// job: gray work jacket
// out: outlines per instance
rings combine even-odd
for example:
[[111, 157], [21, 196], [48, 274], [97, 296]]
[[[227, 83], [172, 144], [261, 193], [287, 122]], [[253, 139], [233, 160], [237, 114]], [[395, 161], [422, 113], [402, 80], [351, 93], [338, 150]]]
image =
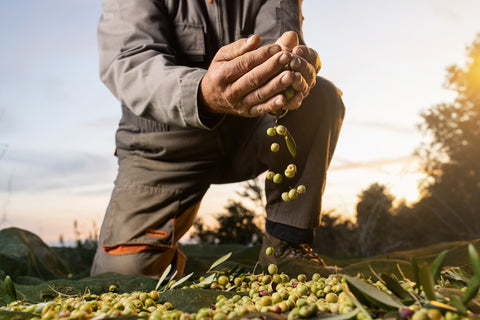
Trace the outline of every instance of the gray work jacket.
[[262, 44], [273, 43], [283, 32], [293, 30], [301, 35], [299, 0], [142, 0], [104, 0], [102, 13], [98, 27], [98, 37], [101, 79], [123, 106], [127, 108], [137, 116], [156, 121], [168, 126], [210, 128], [200, 120], [197, 102], [197, 94], [200, 82], [216, 52], [222, 46], [253, 34], [258, 34], [262, 39]]

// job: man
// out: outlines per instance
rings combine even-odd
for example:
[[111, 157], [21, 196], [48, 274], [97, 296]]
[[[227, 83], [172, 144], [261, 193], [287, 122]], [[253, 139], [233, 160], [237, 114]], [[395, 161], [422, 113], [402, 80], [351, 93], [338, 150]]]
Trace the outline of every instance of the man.
[[[122, 104], [122, 116], [116, 136], [116, 153], [119, 163], [118, 175], [101, 230], [99, 247], [92, 268], [92, 275], [107, 272], [158, 277], [169, 263], [182, 275], [186, 258], [177, 247], [178, 241], [192, 225], [203, 196], [211, 184], [227, 183], [251, 179], [268, 169], [282, 173], [288, 163], [295, 162], [298, 169], [297, 175], [278, 184], [267, 181], [265, 186], [267, 201], [266, 233], [259, 260], [263, 265], [301, 258], [323, 263], [307, 244], [313, 240], [313, 229], [318, 226], [322, 195], [327, 171], [336, 143], [344, 113], [344, 107], [338, 90], [330, 82], [316, 76], [320, 68], [320, 61], [316, 52], [304, 45], [301, 35], [301, 0], [163, 0], [105, 0], [98, 30], [101, 79]], [[275, 117], [270, 114], [289, 111], [280, 121], [289, 129], [297, 144], [297, 153], [294, 160], [285, 147], [274, 153], [270, 151], [271, 137], [266, 135], [266, 130], [275, 125]], [[295, 201], [283, 202], [280, 193], [300, 184], [307, 186], [308, 191]], [[264, 248], [274, 246], [275, 255], [266, 257]], [[283, 92], [290, 87], [296, 92], [288, 100]]]

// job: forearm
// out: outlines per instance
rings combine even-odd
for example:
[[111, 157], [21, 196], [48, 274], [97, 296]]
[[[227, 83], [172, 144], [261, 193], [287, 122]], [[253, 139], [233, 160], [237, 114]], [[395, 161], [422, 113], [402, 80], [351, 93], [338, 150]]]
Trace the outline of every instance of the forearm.
[[201, 122], [198, 112], [197, 95], [200, 82], [206, 70], [177, 65], [174, 48], [170, 34], [166, 11], [159, 2], [144, 0], [104, 0], [103, 13], [98, 26], [98, 34], [100, 61], [100, 71], [101, 79], [119, 101], [130, 109], [137, 115], [176, 126], [207, 127]]

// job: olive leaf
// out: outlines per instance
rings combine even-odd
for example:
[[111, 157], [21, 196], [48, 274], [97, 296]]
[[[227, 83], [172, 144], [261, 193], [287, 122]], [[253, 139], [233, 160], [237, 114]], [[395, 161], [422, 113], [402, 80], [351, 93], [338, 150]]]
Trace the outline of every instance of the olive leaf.
[[[345, 278], [349, 287], [353, 293], [353, 288], [372, 304], [379, 307], [387, 309], [396, 308], [401, 308], [405, 306], [393, 297], [379, 289], [357, 278], [348, 275], [344, 275]], [[355, 297], [359, 298], [356, 294]]]
[[431, 268], [432, 278], [433, 276], [433, 281], [435, 284], [438, 280], [440, 276], [440, 275], [446, 255], [448, 252], [448, 250], [444, 250], [436, 257], [432, 264]]
[[189, 274], [190, 275], [184, 276], [184, 277], [180, 279], [171, 286], [170, 289], [171, 290], [188, 280], [194, 273], [193, 272]]
[[322, 313], [317, 316], [310, 318], [312, 320], [324, 320], [322, 319], [331, 320], [342, 320], [355, 319], [355, 316], [359, 313], [360, 309], [357, 308], [349, 312], [343, 314], [339, 314], [331, 315], [324, 313]]
[[432, 274], [430, 266], [425, 262], [422, 262], [419, 266], [419, 277], [420, 283], [427, 298], [427, 299], [432, 300], [436, 300], [436, 296], [434, 287], [434, 283]]
[[470, 260], [472, 267], [475, 276], [480, 279], [480, 258], [478, 253], [473, 244], [469, 243], [468, 247], [468, 251]]
[[164, 280], [165, 280], [169, 273], [173, 265], [169, 264], [159, 279], [155, 288], [155, 290], [159, 290], [158, 289]]
[[461, 313], [463, 315], [467, 315], [468, 311], [467, 309], [460, 299], [456, 296], [451, 296], [449, 302], [449, 304], [459, 310], [457, 312]]
[[419, 292], [420, 288], [420, 284], [419, 267], [417, 261], [414, 257], [412, 257], [411, 262], [412, 272], [413, 272], [415, 284], [414, 288], [418, 290]]
[[447, 304], [437, 301], [429, 301], [424, 304], [424, 306], [425, 308], [430, 309], [435, 309], [439, 310], [444, 313], [448, 311], [456, 313], [459, 313], [459, 309], [452, 305]]
[[358, 310], [364, 314], [366, 319], [370, 319], [371, 320], [372, 318], [370, 314], [363, 306], [349, 289], [347, 285], [342, 285], [342, 289], [343, 291], [347, 296], [354, 304], [357, 308]]
[[446, 273], [450, 278], [456, 281], [460, 281], [466, 283], [467, 283], [471, 280], [472, 276], [469, 274], [458, 268], [451, 268], [447, 270]]
[[7, 275], [4, 280], [4, 283], [5, 289], [7, 293], [12, 299], [16, 301], [17, 299], [17, 294], [16, 289], [12, 280], [10, 276], [8, 275]]
[[232, 254], [232, 252], [229, 252], [215, 261], [210, 267], [207, 272], [208, 273], [210, 272], [215, 268], [221, 264], [229, 259]]
[[198, 286], [208, 285], [212, 283], [215, 279], [216, 275], [217, 274], [213, 273], [212, 274], [200, 282], [199, 281]]
[[383, 281], [388, 289], [393, 292], [396, 296], [403, 300], [412, 300], [412, 297], [408, 291], [404, 289], [400, 283], [397, 279], [386, 274], [382, 273], [380, 276]]
[[287, 147], [292, 157], [295, 157], [296, 155], [296, 143], [293, 137], [289, 131], [288, 128], [285, 135], [285, 139]]
[[479, 288], [480, 290], [480, 282], [477, 276], [473, 276], [467, 285], [467, 288], [463, 296], [463, 297], [462, 301], [464, 305], [467, 305], [478, 293]]

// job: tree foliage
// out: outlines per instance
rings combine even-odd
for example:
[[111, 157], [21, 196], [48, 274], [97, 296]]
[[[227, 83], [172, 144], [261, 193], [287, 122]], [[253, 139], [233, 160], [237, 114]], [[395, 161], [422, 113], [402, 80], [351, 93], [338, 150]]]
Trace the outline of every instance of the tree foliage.
[[443, 233], [445, 240], [467, 239], [480, 237], [480, 33], [467, 50], [466, 62], [464, 66], [453, 65], [448, 68], [445, 86], [457, 93], [454, 101], [450, 103], [441, 103], [430, 108], [421, 114], [424, 121], [420, 128], [425, 134], [428, 140], [419, 148], [418, 153], [422, 160], [427, 179], [423, 183], [423, 198], [415, 207], [415, 211], [425, 219], [429, 221], [430, 226]]
[[[207, 226], [202, 218], [198, 219], [193, 226], [192, 238], [196, 239], [204, 243], [216, 244], [235, 243], [249, 245], [260, 244], [262, 237], [262, 231], [260, 227], [264, 221], [264, 209], [259, 209], [265, 207], [263, 201], [263, 191], [257, 179], [246, 182], [243, 186], [243, 191], [238, 193], [245, 201], [250, 203], [250, 208], [244, 202], [230, 199], [225, 207], [226, 212], [216, 216], [217, 226]], [[260, 212], [256, 211], [263, 210]]]

